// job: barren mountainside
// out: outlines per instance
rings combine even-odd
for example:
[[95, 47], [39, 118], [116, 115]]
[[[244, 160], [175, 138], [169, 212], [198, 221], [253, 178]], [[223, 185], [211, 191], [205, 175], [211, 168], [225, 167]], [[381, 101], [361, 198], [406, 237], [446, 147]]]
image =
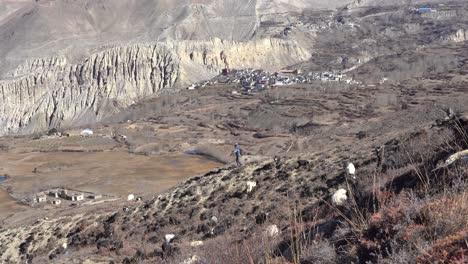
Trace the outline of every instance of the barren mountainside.
[[[312, 51], [321, 38], [320, 34], [346, 25], [337, 24], [342, 14], [337, 11], [348, 5], [352, 8], [370, 6], [401, 5], [401, 2], [357, 1], [321, 1], [313, 0], [281, 1], [246, 0], [238, 1], [171, 1], [157, 0], [131, 1], [113, 0], [91, 1], [44, 0], [40, 1], [1, 1], [0, 40], [0, 97], [2, 101], [0, 120], [0, 134], [39, 132], [55, 127], [85, 124], [102, 120], [104, 113], [112, 113], [142, 99], [156, 95], [162, 90], [181, 88], [195, 82], [208, 79], [218, 74], [222, 68], [259, 68], [275, 70], [309, 60], [312, 53], [321, 54], [321, 50]], [[320, 21], [309, 20], [307, 16], [315, 10], [321, 10]], [[366, 59], [366, 55], [360, 55], [353, 60]], [[464, 33], [460, 31], [457, 38], [464, 38]], [[184, 44], [172, 44], [183, 40]], [[375, 52], [373, 48], [365, 52]], [[63, 105], [71, 105], [66, 110]], [[154, 46], [153, 51], [147, 46]]]
[[[0, 25], [2, 70], [1, 92], [2, 104], [0, 122], [1, 134], [42, 131], [55, 126], [88, 123], [102, 119], [102, 112], [111, 113], [115, 110], [156, 94], [163, 89], [170, 89], [213, 77], [224, 68], [269, 68], [274, 70], [309, 59], [309, 54], [294, 40], [256, 38], [255, 34], [260, 22], [257, 7], [272, 13], [278, 5], [285, 11], [302, 9], [304, 5], [287, 4], [271, 2], [265, 10], [263, 2], [248, 1], [70, 1], [48, 1], [24, 2], [22, 6], [15, 2], [6, 1], [2, 3], [5, 16]], [[175, 42], [184, 40], [181, 44]]]
[[134, 264], [138, 263], [185, 264], [295, 263], [300, 264], [362, 263], [399, 264], [465, 263], [468, 255], [468, 211], [466, 195], [468, 168], [468, 9], [467, 1], [417, 0], [0, 0], [0, 263]]
[[132, 45], [106, 49], [91, 56], [78, 64], [69, 64], [66, 57], [54, 57], [34, 60], [17, 69], [18, 76], [8, 80], [0, 81], [1, 105], [0, 129], [3, 134], [41, 131], [61, 125], [69, 126], [89, 123], [107, 116], [142, 99], [150, 97], [165, 89], [170, 89], [177, 85], [186, 85], [204, 78], [208, 79], [224, 68], [263, 67], [272, 69], [300, 62], [309, 59], [309, 52], [289, 41], [277, 40], [258, 40], [250, 42], [233, 42], [214, 39], [210, 41], [189, 41], [157, 43], [152, 45]]

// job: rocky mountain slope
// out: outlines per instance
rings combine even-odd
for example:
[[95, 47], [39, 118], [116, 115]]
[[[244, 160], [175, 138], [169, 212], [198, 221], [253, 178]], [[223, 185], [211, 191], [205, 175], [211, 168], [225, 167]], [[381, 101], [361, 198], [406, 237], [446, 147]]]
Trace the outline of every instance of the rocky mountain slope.
[[179, 88], [194, 82], [213, 77], [223, 68], [262, 68], [277, 69], [309, 59], [309, 52], [295, 40], [269, 39], [268, 34], [256, 39], [255, 32], [260, 26], [260, 10], [269, 14], [279, 8], [285, 12], [298, 11], [307, 6], [302, 2], [285, 4], [281, 1], [269, 3], [265, 6], [266, 1], [154, 1], [39, 1], [19, 6], [14, 2], [1, 3], [4, 9], [4, 17], [0, 25], [0, 55], [3, 59], [0, 68], [3, 79], [0, 84], [2, 103], [0, 123], [0, 134], [27, 133], [45, 130], [52, 127], [91, 123], [102, 118], [104, 113], [111, 113], [144, 98], [157, 94], [164, 89]]
[[[409, 8], [421, 2], [406, 4], [396, 1], [391, 8], [378, 1], [320, 1], [316, 0], [276, 1], [170, 1], [156, 0], [134, 1], [57, 1], [43, 0], [34, 2], [24, 1], [4, 1], [0, 3], [2, 14], [0, 22], [0, 96], [2, 103], [0, 110], [0, 134], [31, 133], [62, 126], [88, 124], [104, 119], [104, 113], [113, 113], [145, 98], [156, 95], [163, 89], [181, 88], [192, 83], [213, 77], [223, 68], [259, 68], [274, 70], [304, 62], [312, 62], [297, 66], [308, 70], [318, 68], [350, 71], [374, 58], [395, 54], [390, 38], [398, 38], [392, 32], [393, 28], [407, 32], [401, 39], [411, 41], [408, 45], [396, 44], [402, 49], [414, 49], [414, 40], [424, 38], [425, 45], [441, 41], [437, 39], [428, 40], [422, 34], [435, 28], [413, 14], [408, 13]], [[441, 28], [441, 39], [463, 41], [466, 22], [462, 16], [458, 16], [459, 28]], [[375, 30], [384, 26], [386, 20], [392, 26], [383, 31]], [[438, 21], [436, 25], [444, 24], [444, 18], [433, 17]], [[160, 62], [161, 57], [172, 62]], [[392, 10], [401, 12], [391, 15]], [[329, 39], [330, 34], [338, 39]]]
[[[126, 152], [150, 155], [189, 151], [226, 161], [225, 166], [181, 183], [165, 193], [137, 201], [73, 207], [47, 211], [56, 217], [19, 217], [19, 222], [5, 221], [0, 223], [0, 262], [7, 263], [316, 263], [463, 263], [468, 253], [466, 190], [468, 170], [465, 153], [468, 148], [468, 78], [467, 5], [460, 0], [437, 5], [438, 12], [416, 13], [413, 7], [437, 4], [441, 1], [335, 1], [301, 0], [292, 1], [124, 0], [0, 1], [0, 50], [2, 79], [0, 83], [0, 135], [29, 133], [62, 127], [92, 124], [99, 136], [88, 138], [52, 136], [14, 136], [0, 138], [0, 153], [8, 155], [29, 152], [84, 151], [80, 141], [89, 142], [88, 150], [97, 149], [107, 141], [106, 152], [118, 148]], [[223, 68], [264, 68], [274, 70], [288, 66], [314, 72], [341, 70], [359, 82], [355, 86], [335, 81], [273, 88], [259, 93], [239, 93], [238, 87], [218, 85], [198, 90], [167, 94], [161, 92], [215, 76]], [[235, 142], [240, 142], [246, 153], [243, 167], [232, 166], [226, 157]], [[339, 188], [348, 196], [342, 204], [331, 198]], [[344, 170], [350, 161], [357, 167], [356, 180]], [[176, 237], [172, 242], [164, 242], [169, 233]], [[32, 180], [41, 181], [40, 174], [32, 173]], [[460, 157], [453, 163], [448, 157]]]
[[[176, 256], [189, 256], [193, 254], [203, 254], [207, 263], [217, 263], [207, 255], [190, 246], [192, 241], [204, 241], [208, 243], [213, 239], [226, 239], [232, 243], [252, 239], [263, 246], [260, 250], [272, 250], [270, 257], [292, 259], [295, 250], [291, 240], [298, 236], [326, 238], [334, 249], [329, 261], [355, 261], [362, 263], [401, 254], [410, 249], [389, 243], [410, 231], [411, 226], [401, 227], [401, 233], [380, 233], [389, 228], [396, 228], [401, 217], [398, 211], [395, 216], [387, 216], [385, 210], [396, 210], [390, 199], [400, 199], [410, 192], [422, 199], [432, 200], [448, 190], [455, 196], [466, 187], [466, 166], [461, 163], [445, 168], [440, 168], [447, 157], [458, 150], [467, 148], [468, 117], [462, 115], [453, 120], [443, 118], [436, 122], [430, 121], [430, 116], [439, 114], [429, 113], [414, 113], [417, 117], [428, 117], [404, 126], [406, 130], [396, 133], [391, 127], [381, 128], [381, 134], [370, 133], [367, 137], [353, 139], [347, 144], [338, 145], [334, 155], [327, 150], [304, 154], [299, 157], [287, 158], [249, 157], [246, 165], [241, 168], [228, 166], [191, 179], [175, 187], [171, 191], [140, 204], [109, 213], [95, 214], [81, 214], [37, 221], [34, 225], [0, 230], [1, 259], [6, 262], [19, 262], [40, 263], [50, 261], [57, 263], [99, 263], [111, 260], [124, 263], [166, 261], [178, 263], [173, 250], [178, 250]], [[363, 185], [360, 197], [354, 196], [349, 189], [348, 194], [353, 198], [360, 213], [344, 216], [330, 206], [329, 197], [339, 188], [348, 189], [349, 180], [343, 168], [343, 163], [353, 161], [358, 169], [359, 184]], [[466, 231], [466, 218], [457, 220], [455, 230], [439, 232], [423, 250], [438, 250], [437, 243], [453, 232]], [[430, 228], [431, 221], [418, 218], [426, 206], [419, 206], [414, 213], [401, 211], [424, 228]], [[271, 224], [279, 228], [269, 248], [261, 243], [263, 234]], [[175, 234], [177, 239], [170, 247], [162, 245], [166, 234]], [[426, 259], [419, 248], [416, 255], [406, 256], [409, 264], [419, 258]], [[226, 250], [237, 247], [233, 244], [223, 249], [217, 247], [217, 257], [227, 254]], [[466, 215], [467, 207], [462, 205], [460, 213], [452, 216]], [[299, 222], [303, 231], [297, 231], [291, 221]], [[259, 255], [254, 255], [258, 262], [265, 257], [266, 251]], [[447, 250], [456, 244], [446, 244]], [[445, 194], [443, 200], [453, 196]], [[461, 246], [462, 253], [467, 248]], [[309, 263], [304, 260], [299, 263]]]
[[173, 88], [177, 83], [180, 85], [210, 77], [228, 67], [240, 68], [253, 67], [275, 68], [292, 64], [308, 59], [309, 52], [289, 41], [279, 40], [261, 40], [250, 42], [233, 42], [215, 39], [207, 42], [186, 41], [158, 43], [151, 45], [136, 45], [107, 49], [92, 55], [79, 64], [69, 64], [66, 57], [56, 57], [32, 60], [17, 68], [15, 75], [20, 77], [0, 81], [0, 90], [2, 95], [0, 101], [1, 106], [0, 130], [2, 134], [17, 133], [28, 133], [45, 130], [62, 125], [70, 126], [90, 123], [103, 118], [142, 99], [149, 97], [165, 89]]
[[[155, 143], [161, 151], [181, 151], [209, 143], [222, 152], [229, 152], [233, 142], [240, 142], [248, 155], [242, 168], [228, 165], [180, 184], [165, 193], [141, 202], [131, 202], [95, 209], [78, 208], [58, 212], [54, 218], [24, 219], [22, 223], [11, 223], [0, 229], [0, 257], [4, 262], [57, 263], [181, 263], [192, 255], [200, 256], [202, 263], [246, 263], [250, 257], [257, 263], [268, 261], [281, 263], [299, 258], [298, 263], [334, 263], [339, 262], [432, 263], [436, 261], [457, 260], [466, 253], [466, 206], [465, 197], [467, 166], [462, 160], [444, 168], [444, 163], [452, 154], [468, 148], [468, 123], [466, 100], [466, 64], [461, 64], [451, 72], [407, 80], [398, 84], [383, 84], [373, 87], [344, 87], [340, 84], [290, 87], [286, 89], [273, 89], [259, 94], [231, 95], [231, 87], [216, 87], [167, 95], [137, 104], [120, 113], [100, 127], [100, 131], [117, 131], [127, 136], [129, 150], [143, 149], [150, 142]], [[57, 145], [53, 138], [41, 148], [34, 138], [7, 138], [0, 143], [7, 152], [23, 151], [36, 145], [31, 151], [55, 151], [48, 145]], [[356, 165], [360, 196], [354, 195], [344, 167], [348, 161]], [[342, 206], [332, 206], [330, 197], [339, 187], [348, 191], [349, 203]], [[462, 57], [466, 55], [465, 42], [451, 51]], [[175, 234], [176, 238], [170, 245], [163, 245], [165, 234]], [[453, 108], [453, 116], [443, 109]], [[134, 121], [130, 124], [125, 122], [130, 116]]]

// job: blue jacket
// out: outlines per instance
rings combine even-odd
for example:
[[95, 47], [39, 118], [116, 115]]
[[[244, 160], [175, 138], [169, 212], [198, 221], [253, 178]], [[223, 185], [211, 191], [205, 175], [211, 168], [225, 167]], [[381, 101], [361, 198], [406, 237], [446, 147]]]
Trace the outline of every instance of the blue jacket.
[[236, 157], [240, 157], [242, 154], [242, 149], [241, 151], [240, 147], [236, 147], [234, 151], [234, 155], [235, 153]]

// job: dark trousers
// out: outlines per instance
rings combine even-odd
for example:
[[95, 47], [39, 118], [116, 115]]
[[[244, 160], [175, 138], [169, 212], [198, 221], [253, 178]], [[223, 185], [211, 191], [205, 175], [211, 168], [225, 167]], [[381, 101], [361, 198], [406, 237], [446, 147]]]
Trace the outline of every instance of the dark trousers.
[[236, 160], [237, 166], [241, 166], [242, 164], [240, 160], [240, 156], [236, 155]]

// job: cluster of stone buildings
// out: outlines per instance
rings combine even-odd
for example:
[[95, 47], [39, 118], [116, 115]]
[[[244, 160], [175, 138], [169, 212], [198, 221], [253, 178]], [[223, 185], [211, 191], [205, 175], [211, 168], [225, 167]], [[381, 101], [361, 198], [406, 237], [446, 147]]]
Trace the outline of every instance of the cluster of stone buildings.
[[297, 84], [310, 84], [318, 81], [325, 82], [342, 82], [348, 84], [357, 84], [359, 83], [343, 74], [336, 72], [310, 72], [305, 74], [299, 70], [282, 70], [274, 73], [262, 70], [249, 69], [243, 70], [232, 70], [224, 69], [222, 74], [209, 81], [204, 81], [200, 83], [194, 83], [186, 89], [193, 90], [219, 84], [236, 85], [248, 91], [260, 91], [270, 87], [281, 86], [285, 86]]
[[[39, 194], [33, 198], [33, 203], [48, 203], [54, 205], [58, 205], [62, 204], [62, 200], [65, 200], [73, 202], [80, 202], [85, 200], [85, 194], [80, 192], [75, 192], [64, 189], [53, 189], [55, 190], [50, 190]], [[94, 200], [101, 199], [103, 196], [100, 194], [90, 194], [87, 198]]]

